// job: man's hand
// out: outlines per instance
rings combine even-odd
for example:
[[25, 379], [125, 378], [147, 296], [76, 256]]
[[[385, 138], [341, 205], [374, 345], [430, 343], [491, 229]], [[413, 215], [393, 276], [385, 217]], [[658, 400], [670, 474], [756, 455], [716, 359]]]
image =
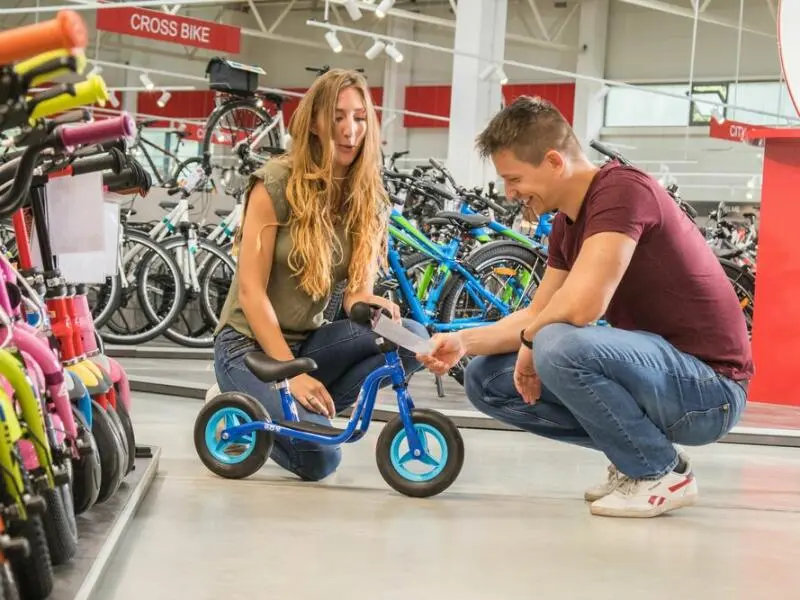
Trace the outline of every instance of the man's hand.
[[450, 333], [446, 334], [438, 334], [433, 336], [430, 343], [431, 351], [427, 354], [419, 354], [416, 358], [428, 369], [436, 375], [444, 375], [465, 355], [465, 349], [457, 333]]
[[541, 382], [535, 370], [534, 363], [534, 359], [532, 350], [523, 345], [519, 350], [513, 378], [516, 389], [521, 395], [526, 404], [533, 404], [541, 397]]

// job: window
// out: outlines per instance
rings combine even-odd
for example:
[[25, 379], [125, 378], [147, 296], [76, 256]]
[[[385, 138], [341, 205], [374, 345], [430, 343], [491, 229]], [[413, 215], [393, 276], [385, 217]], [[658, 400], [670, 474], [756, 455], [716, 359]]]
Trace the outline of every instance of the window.
[[719, 106], [702, 102], [704, 100], [721, 104], [727, 104], [729, 86], [726, 82], [721, 84], [693, 84], [691, 96], [694, 98], [691, 104], [689, 119], [689, 124], [693, 126], [704, 125], [709, 125], [712, 117], [716, 114], [725, 118], [725, 109]]
[[[757, 125], [766, 125], [787, 124], [791, 122], [785, 117], [798, 119], [797, 112], [792, 103], [785, 83], [778, 81], [768, 81], [766, 82], [745, 82], [731, 84], [728, 99], [728, 104], [747, 108], [729, 108], [727, 112], [727, 118]], [[774, 113], [781, 116], [769, 116], [745, 109], [749, 108], [759, 111]]]
[[605, 127], [633, 127], [686, 126], [688, 122], [689, 109], [689, 100], [674, 96], [686, 96], [688, 92], [688, 84], [639, 85], [639, 89], [620, 87], [611, 87], [606, 98], [605, 121]]

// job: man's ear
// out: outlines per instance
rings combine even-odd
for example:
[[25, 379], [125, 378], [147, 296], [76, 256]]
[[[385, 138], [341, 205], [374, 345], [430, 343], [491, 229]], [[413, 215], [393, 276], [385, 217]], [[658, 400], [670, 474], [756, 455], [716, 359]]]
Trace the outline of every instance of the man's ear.
[[563, 171], [566, 166], [566, 162], [565, 158], [561, 153], [554, 150], [549, 150], [545, 155], [544, 159], [544, 163], [548, 164], [553, 171], [559, 172]]

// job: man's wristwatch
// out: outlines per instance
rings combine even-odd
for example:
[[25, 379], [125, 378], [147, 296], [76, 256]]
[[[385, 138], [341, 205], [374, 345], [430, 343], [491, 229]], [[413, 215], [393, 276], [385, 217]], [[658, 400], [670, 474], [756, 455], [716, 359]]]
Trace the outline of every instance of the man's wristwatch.
[[533, 349], [533, 341], [529, 341], [525, 339], [524, 335], [525, 333], [525, 329], [524, 329], [520, 331], [520, 337], [521, 343], [525, 346], [530, 349]]

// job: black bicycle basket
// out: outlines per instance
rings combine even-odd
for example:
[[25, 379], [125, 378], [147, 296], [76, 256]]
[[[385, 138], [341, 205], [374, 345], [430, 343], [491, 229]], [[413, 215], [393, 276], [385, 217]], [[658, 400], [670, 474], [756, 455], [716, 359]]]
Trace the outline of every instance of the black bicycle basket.
[[252, 93], [256, 91], [259, 84], [258, 79], [259, 75], [266, 75], [265, 71], [259, 67], [244, 64], [219, 57], [214, 57], [208, 63], [206, 73], [212, 90], [234, 93]]

